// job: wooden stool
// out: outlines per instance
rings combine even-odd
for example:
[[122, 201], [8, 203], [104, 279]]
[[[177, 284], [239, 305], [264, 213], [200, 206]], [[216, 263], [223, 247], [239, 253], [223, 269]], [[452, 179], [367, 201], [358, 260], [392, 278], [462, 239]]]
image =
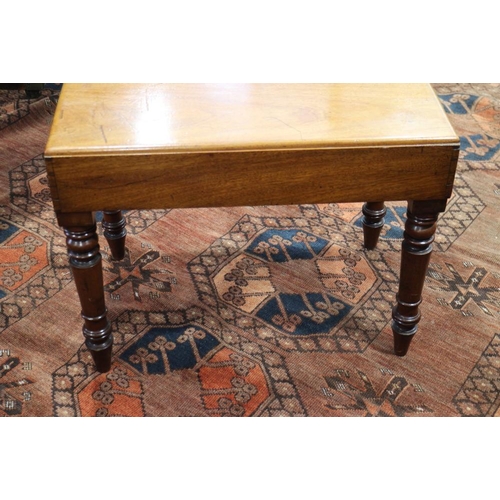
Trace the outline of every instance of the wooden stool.
[[405, 355], [420, 319], [419, 306], [439, 212], [443, 211], [451, 194], [460, 143], [431, 87], [425, 84], [154, 84], [64, 84], [45, 153], [48, 177], [58, 222], [65, 230], [70, 263], [81, 303], [84, 335], [99, 372], [111, 369], [112, 334], [105, 307], [101, 260], [93, 211], [104, 210], [104, 232], [115, 260], [123, 258], [126, 232], [121, 209], [153, 209], [256, 205], [310, 204], [363, 201], [365, 246], [374, 248], [384, 222], [384, 201], [407, 200], [408, 206], [401, 261], [400, 286], [392, 316], [396, 355]]

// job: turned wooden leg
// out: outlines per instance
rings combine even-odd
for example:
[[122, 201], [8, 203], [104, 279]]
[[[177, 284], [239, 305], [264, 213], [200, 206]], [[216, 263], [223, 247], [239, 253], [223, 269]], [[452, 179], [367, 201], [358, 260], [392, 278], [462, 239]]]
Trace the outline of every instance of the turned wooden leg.
[[420, 316], [419, 306], [422, 300], [422, 292], [425, 278], [431, 254], [438, 214], [445, 210], [446, 200], [432, 200], [430, 201], [412, 201], [408, 202], [407, 218], [402, 246], [402, 252], [399, 289], [396, 298], [397, 302], [392, 312], [395, 355], [403, 356], [406, 354], [413, 336], [416, 332]]
[[363, 219], [364, 247], [368, 249], [373, 249], [376, 247], [382, 228], [384, 225], [384, 218], [386, 214], [386, 209], [383, 201], [381, 202], [368, 202], [363, 205], [362, 211], [364, 216]]
[[73, 226], [64, 228], [70, 264], [82, 307], [82, 316], [84, 320], [83, 332], [87, 346], [91, 353], [98, 372], [106, 372], [110, 370], [113, 338], [111, 332], [111, 326], [107, 318], [104, 296], [101, 255], [99, 251], [98, 239], [95, 222], [92, 226]]
[[123, 260], [125, 253], [125, 240], [127, 232], [126, 229], [126, 222], [120, 210], [114, 211], [103, 211], [103, 219], [102, 226], [104, 231], [104, 235], [108, 243], [113, 259], [118, 260]]

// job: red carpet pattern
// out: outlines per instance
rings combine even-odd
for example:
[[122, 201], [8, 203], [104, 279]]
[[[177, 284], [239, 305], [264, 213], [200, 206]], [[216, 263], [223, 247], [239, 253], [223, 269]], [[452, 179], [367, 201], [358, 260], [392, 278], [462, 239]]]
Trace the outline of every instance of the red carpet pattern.
[[500, 266], [498, 249], [500, 194], [500, 84], [441, 84], [433, 86], [461, 139], [461, 151], [453, 195], [439, 221], [433, 255], [426, 280], [420, 328], [407, 356], [401, 359], [392, 354], [391, 312], [399, 273], [399, 254], [406, 210], [404, 203], [391, 201], [378, 248], [368, 252], [362, 245], [361, 204], [341, 204], [127, 212], [127, 251], [124, 261], [112, 261], [105, 240], [101, 239], [106, 299], [115, 340], [112, 370], [104, 375], [96, 372], [83, 341], [79, 305], [68, 264], [63, 234], [55, 220], [42, 156], [58, 93], [47, 88], [38, 99], [27, 99], [22, 91], [0, 91], [0, 415], [18, 416], [500, 416]]

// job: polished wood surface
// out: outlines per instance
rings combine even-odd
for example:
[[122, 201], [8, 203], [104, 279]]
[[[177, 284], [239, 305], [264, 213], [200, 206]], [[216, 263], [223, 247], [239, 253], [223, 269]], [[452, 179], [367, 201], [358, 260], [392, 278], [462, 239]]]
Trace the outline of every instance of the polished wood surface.
[[60, 213], [82, 212], [100, 209], [108, 210], [201, 207], [341, 202], [448, 198], [451, 193], [459, 142], [431, 87], [423, 84], [237, 84], [158, 84], [64, 84], [45, 154], [55, 210]]
[[368, 249], [374, 249], [378, 243], [379, 237], [385, 222], [385, 218], [387, 210], [383, 201], [381, 202], [368, 202], [363, 205], [362, 209], [363, 217], [362, 221], [364, 238], [364, 246]]
[[111, 331], [111, 324], [107, 318], [103, 286], [102, 259], [99, 248], [95, 222], [91, 225], [82, 227], [66, 226], [65, 231], [69, 261], [75, 284], [80, 300], [82, 311], [81, 315], [84, 321], [83, 330], [86, 345], [90, 351], [98, 371], [105, 372], [110, 370], [113, 339]]
[[107, 242], [110, 249], [111, 255], [114, 260], [122, 260], [125, 255], [125, 241], [127, 233], [126, 228], [126, 222], [121, 210], [115, 210], [113, 211], [103, 210], [103, 220], [102, 222], [103, 234]]
[[46, 151], [47, 156], [103, 154], [190, 152], [277, 149], [307, 149], [455, 143], [457, 139], [431, 87], [424, 84], [64, 84]]
[[46, 150], [47, 169], [56, 211], [64, 213], [104, 209], [109, 210], [315, 203], [367, 201], [448, 198], [451, 194], [459, 142], [430, 86], [421, 84], [409, 85], [282, 84], [238, 85], [128, 85], [66, 84], [63, 88]]
[[446, 205], [446, 200], [437, 200], [433, 201], [412, 201], [408, 203], [407, 217], [402, 248], [402, 256], [400, 270], [400, 281], [395, 306], [392, 314], [393, 320], [392, 327], [394, 338], [394, 346], [395, 354], [399, 356], [406, 355], [411, 341], [417, 330], [417, 325], [421, 318], [420, 307], [422, 300], [422, 295], [426, 274], [430, 260], [439, 212], [444, 212]]
[[305, 204], [339, 202], [448, 198], [451, 194], [458, 150], [450, 146], [409, 147], [242, 152], [146, 155], [58, 157], [46, 158], [48, 177], [56, 210], [62, 212], [77, 212], [100, 209], [155, 209], [255, 205]]

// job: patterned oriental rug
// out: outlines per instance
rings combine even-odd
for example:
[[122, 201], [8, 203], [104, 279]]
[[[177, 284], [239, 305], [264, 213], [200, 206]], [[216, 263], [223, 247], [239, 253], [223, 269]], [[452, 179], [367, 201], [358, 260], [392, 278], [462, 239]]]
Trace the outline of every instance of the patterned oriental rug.
[[0, 415], [22, 416], [500, 416], [500, 255], [500, 84], [441, 84], [433, 86], [461, 139], [461, 153], [453, 196], [439, 223], [422, 306], [423, 321], [407, 356], [400, 359], [392, 354], [391, 309], [396, 293], [405, 204], [391, 203], [378, 250], [362, 249], [361, 204], [246, 207], [195, 210], [127, 211], [128, 249], [124, 262], [112, 262], [104, 238], [101, 242], [107, 303], [115, 337], [114, 362], [109, 374], [96, 373], [82, 339], [79, 303], [68, 265], [63, 234], [56, 224], [45, 173], [43, 154], [58, 93], [48, 88], [37, 99], [27, 99], [24, 91], [0, 91]]

